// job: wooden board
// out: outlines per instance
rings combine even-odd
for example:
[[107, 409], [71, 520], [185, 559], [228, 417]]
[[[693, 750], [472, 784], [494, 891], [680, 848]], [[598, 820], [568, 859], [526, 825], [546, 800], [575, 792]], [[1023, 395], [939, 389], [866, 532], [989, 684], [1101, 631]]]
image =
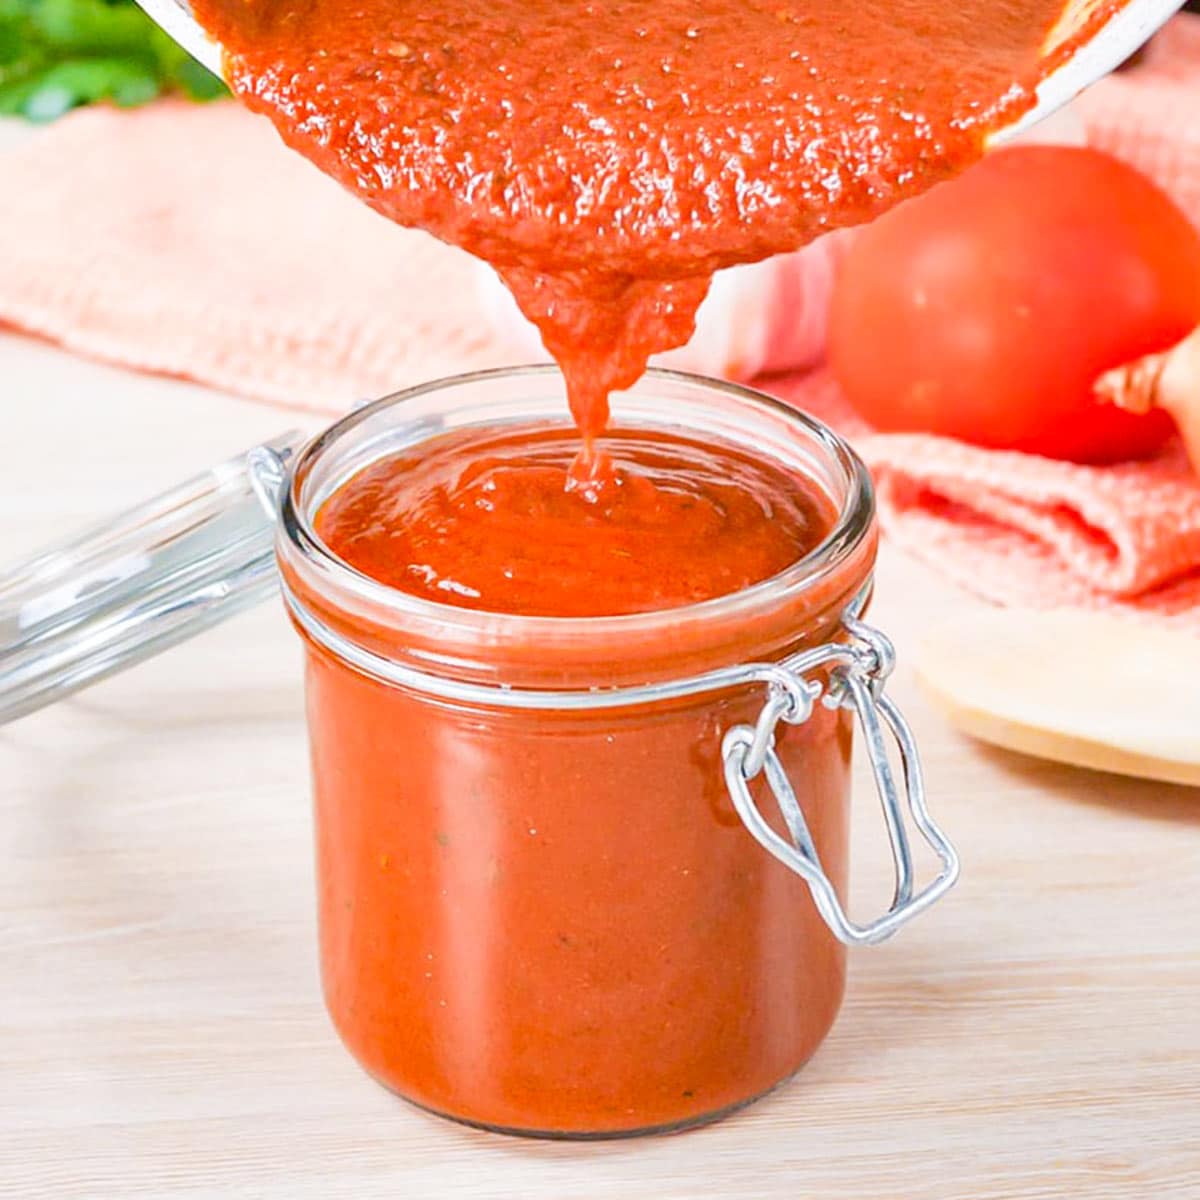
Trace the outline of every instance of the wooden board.
[[[916, 693], [910, 665], [917, 636], [969, 606], [923, 570], [885, 552], [873, 618], [895, 635], [902, 657], [894, 688], [922, 741], [932, 802], [963, 854], [963, 880], [944, 904], [884, 946], [852, 953], [848, 1001], [832, 1037], [799, 1079], [744, 1113], [709, 1129], [669, 1138], [582, 1145], [535, 1143], [480, 1134], [418, 1113], [371, 1083], [340, 1048], [323, 1013], [316, 979], [305, 751], [296, 642], [279, 611], [258, 610], [71, 702], [0, 730], [0, 1196], [7, 1200], [342, 1200], [637, 1200], [809, 1200], [1196, 1200], [1200, 1195], [1200, 811], [1196, 792], [1085, 772], [981, 748], [951, 730]], [[186, 385], [123, 375], [0, 334], [6, 425], [0, 448], [0, 557], [9, 558], [289, 425], [289, 415], [217, 397]], [[856, 811], [854, 908], [884, 903], [889, 869], [875, 801], [864, 789]]]
[[914, 662], [922, 687], [956, 727], [991, 744], [1055, 761], [1137, 777], [1194, 786], [1200, 785], [1200, 640], [1127, 619], [1076, 610], [1029, 612], [1009, 609], [981, 612], [938, 625], [920, 642]]

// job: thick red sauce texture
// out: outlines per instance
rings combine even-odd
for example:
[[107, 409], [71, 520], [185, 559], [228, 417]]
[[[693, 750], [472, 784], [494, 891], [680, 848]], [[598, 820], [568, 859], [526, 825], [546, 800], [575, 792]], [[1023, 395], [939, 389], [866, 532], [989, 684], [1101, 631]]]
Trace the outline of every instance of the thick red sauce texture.
[[[371, 679], [309, 643], [305, 673], [314, 787], [321, 966], [327, 1008], [346, 1046], [374, 1077], [412, 1101], [459, 1119], [508, 1130], [589, 1134], [639, 1131], [711, 1118], [766, 1091], [801, 1067], [825, 1037], [837, 1013], [845, 981], [845, 954], [816, 911], [803, 880], [763, 851], [734, 812], [722, 778], [721, 734], [732, 725], [757, 719], [763, 690], [744, 688], [620, 710], [530, 712], [443, 702]], [[809, 723], [780, 727], [776, 743], [826, 870], [844, 898], [848, 863], [848, 798], [852, 714], [818, 705]], [[704, 665], [697, 649], [678, 653], [681, 672]], [[760, 779], [753, 787], [765, 812], [773, 811]], [[613, 660], [629, 650], [613, 637]]]
[[981, 154], [986, 134], [1027, 109], [1041, 68], [1039, 50], [1064, 5], [1060, 0], [704, 0], [444, 0], [434, 5], [402, 0], [194, 0], [194, 12], [227, 52], [227, 72], [244, 103], [269, 115], [287, 142], [392, 220], [422, 227], [494, 264], [564, 370], [572, 409], [588, 436], [605, 426], [608, 391], [634, 383], [650, 354], [687, 341], [713, 270], [798, 247], [826, 229], [861, 221], [955, 173]]
[[344, 483], [320, 509], [318, 533], [336, 556], [370, 578], [432, 601], [510, 614], [572, 617], [617, 615], [673, 608], [736, 593], [783, 571], [809, 553], [829, 531], [834, 515], [825, 495], [768, 459], [753, 459], [734, 448], [651, 431], [620, 430], [603, 439], [613, 470], [603, 486], [574, 483], [569, 472], [579, 445], [575, 431], [567, 429], [469, 432], [445, 435], [404, 454], [378, 461]]
[[[713, 270], [797, 247], [824, 230], [862, 220], [954, 173], [981, 154], [987, 133], [1026, 110], [1057, 0], [612, 0], [441, 0], [193, 0], [198, 19], [222, 42], [235, 91], [274, 121], [286, 141], [389, 218], [423, 228], [492, 262], [561, 365], [587, 451], [573, 467], [570, 431], [435, 442], [367, 469], [328, 499], [316, 522], [327, 547], [360, 572], [418, 596], [499, 613], [568, 617], [667, 610], [657, 663], [678, 678], [827, 639], [869, 568], [869, 547], [807, 608], [785, 593], [777, 610], [712, 634], [687, 606], [757, 584], [805, 556], [833, 521], [817, 491], [782, 470], [719, 446], [619, 429], [597, 449], [610, 390], [634, 383], [650, 354], [686, 341]], [[798, 877], [763, 852], [740, 824], [722, 780], [721, 734], [761, 712], [762, 688], [751, 686], [614, 710], [544, 711], [444, 701], [367, 677], [310, 641], [307, 697], [315, 786], [323, 977], [329, 1009], [347, 1045], [374, 1075], [419, 1103], [473, 1122], [525, 1131], [620, 1132], [693, 1122], [743, 1102], [796, 1071], [825, 1036], [840, 1003], [845, 957]], [[781, 726], [775, 743], [830, 879], [845, 894], [850, 714], [820, 706], [803, 726]], [[600, 688], [640, 666], [621, 636], [596, 634], [598, 670], [575, 689]], [[364, 630], [329, 602], [326, 617], [376, 650], [403, 660], [411, 630]], [[784, 620], [790, 641], [762, 641]]]

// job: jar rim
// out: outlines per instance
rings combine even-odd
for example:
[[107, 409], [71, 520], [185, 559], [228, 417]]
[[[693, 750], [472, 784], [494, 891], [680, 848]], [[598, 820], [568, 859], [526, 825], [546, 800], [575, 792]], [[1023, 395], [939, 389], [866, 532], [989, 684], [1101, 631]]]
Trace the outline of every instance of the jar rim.
[[720, 620], [820, 581], [852, 556], [871, 530], [875, 510], [873, 486], [866, 466], [846, 441], [818, 419], [757, 389], [689, 372], [652, 368], [626, 393], [663, 383], [703, 389], [772, 412], [820, 446], [839, 470], [844, 487], [835, 522], [820, 543], [782, 571], [736, 592], [681, 606], [605, 616], [560, 616], [513, 614], [444, 603], [402, 591], [362, 573], [331, 550], [316, 531], [314, 520], [317, 504], [308, 512], [300, 492], [304, 481], [318, 459], [345, 436], [387, 410], [417, 398], [491, 382], [561, 377], [553, 363], [489, 369], [445, 377], [395, 392], [352, 410], [311, 440], [298, 453], [281, 501], [280, 538], [332, 583], [374, 607], [398, 616], [440, 624], [448, 634], [484, 634], [502, 622], [505, 631], [523, 640], [548, 635], [637, 634], [668, 622]]

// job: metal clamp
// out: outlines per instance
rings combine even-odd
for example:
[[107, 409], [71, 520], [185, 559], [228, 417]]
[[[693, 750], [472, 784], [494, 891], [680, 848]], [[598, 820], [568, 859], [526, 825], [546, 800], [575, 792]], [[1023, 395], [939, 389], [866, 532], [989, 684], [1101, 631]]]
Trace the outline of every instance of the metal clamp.
[[[770, 853], [806, 880], [818, 909], [834, 934], [845, 944], [878, 944], [944, 894], [958, 878], [959, 862], [953, 847], [928, 813], [917, 750], [910, 728], [883, 689], [896, 661], [892, 644], [880, 631], [858, 620], [868, 587], [851, 604], [841, 619], [850, 640], [823, 644], [776, 663], [748, 663], [662, 683], [586, 691], [517, 690], [441, 676], [390, 659], [358, 645], [317, 618], [284, 583], [283, 597], [297, 625], [316, 643], [369, 678], [444, 699], [490, 707], [562, 711], [616, 709], [756, 684], [766, 687], [766, 700], [755, 723], [733, 726], [721, 743], [725, 781], [736, 810], [752, 836]], [[823, 867], [803, 814], [773, 743], [778, 723], [801, 725], [811, 717], [818, 702], [832, 709], [854, 708], [874, 771], [893, 854], [897, 882], [892, 903], [885, 915], [864, 926], [848, 918]], [[940, 873], [928, 886], [914, 894], [912, 855], [904, 810], [942, 861]], [[790, 842], [774, 831], [757, 807], [747, 785], [764, 772], [791, 838]], [[903, 800], [887, 755], [885, 725], [897, 740], [905, 782]], [[807, 676], [820, 672], [822, 681]]]
[[[895, 662], [895, 651], [885, 634], [849, 615], [842, 621], [851, 640], [824, 645], [790, 659], [767, 684], [767, 698], [755, 725], [736, 725], [726, 733], [722, 746], [725, 781], [733, 803], [746, 828], [767, 851], [806, 881], [818, 910], [836, 937], [846, 945], [875, 944], [889, 938], [898, 928], [937, 901], [958, 879], [960, 864], [955, 850], [928, 812], [918, 752], [909, 726], [884, 689]], [[862, 732], [882, 805], [894, 862], [896, 886], [888, 912], [865, 925], [851, 921], [822, 865], [805, 817], [776, 750], [773, 737], [780, 721], [797, 726], [810, 718], [818, 699], [829, 708], [854, 708]], [[914, 894], [912, 854], [904, 811], [942, 862], [937, 877]], [[767, 821], [751, 796], [749, 783], [763, 772], [791, 839], [783, 838]], [[904, 777], [903, 793], [898, 786], [887, 752], [885, 725], [896, 741]], [[825, 683], [805, 677], [819, 670], [826, 674]]]

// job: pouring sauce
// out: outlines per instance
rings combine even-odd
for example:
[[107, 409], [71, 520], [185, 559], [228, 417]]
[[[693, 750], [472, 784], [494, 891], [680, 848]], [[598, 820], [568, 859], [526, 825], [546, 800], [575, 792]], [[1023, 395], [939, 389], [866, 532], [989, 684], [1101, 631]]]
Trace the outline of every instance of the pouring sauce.
[[[389, 218], [427, 230], [487, 260], [499, 271], [559, 362], [584, 445], [563, 428], [449, 435], [369, 466], [333, 492], [317, 515], [318, 536], [348, 567], [414, 595], [498, 614], [586, 617], [668, 611], [652, 647], [600, 622], [582, 622], [582, 648], [517, 635], [503, 654], [537, 662], [576, 697], [658, 669], [677, 681], [729, 663], [762, 661], [836, 637], [846, 604], [866, 586], [875, 544], [869, 532], [816, 590], [777, 588], [770, 607], [707, 627], [691, 605], [776, 578], [830, 533], [833, 504], [801, 473], [683, 435], [619, 429], [604, 438], [609, 390], [633, 384], [651, 354], [685, 342], [714, 270], [796, 248], [825, 230], [863, 220], [957, 172], [981, 154], [987, 135], [1031, 106], [1042, 44], [1059, 13], [1059, 0], [629, 0], [440, 0], [195, 0], [195, 14], [227, 50], [227, 75], [246, 104], [272, 118], [285, 140]], [[323, 977], [328, 1007], [345, 1042], [374, 1076], [430, 1109], [498, 1129], [591, 1135], [680, 1126], [724, 1113], [780, 1082], [807, 1061], [831, 1025], [842, 995], [845, 955], [799, 878], [746, 837], [721, 779], [721, 731], [757, 720], [763, 699], [755, 686], [596, 711], [444, 702], [364, 673], [308, 637], [308, 710], [313, 759]], [[780, 724], [775, 750], [835, 891], [845, 896], [851, 713], [819, 704], [803, 725]], [[368, 616], [313, 595], [307, 600], [348, 639], [394, 661], [411, 649], [413, 630], [375, 628]], [[511, 673], [489, 645], [485, 665], [503, 686]], [[435, 663], [459, 661], [438, 632]], [[574, 654], [601, 664], [577, 680]]]
[[[424, 229], [489, 261], [499, 271], [565, 373], [570, 403], [586, 443], [579, 474], [604, 473], [591, 441], [606, 425], [608, 392], [634, 383], [651, 354], [685, 343], [714, 270], [797, 248], [827, 229], [859, 222], [959, 171], [981, 155], [987, 134], [1027, 111], [1047, 61], [1039, 52], [1064, 5], [1060, 0], [605, 0], [442, 0], [435, 6], [400, 0], [194, 0], [194, 15], [227, 51], [226, 74], [245, 104], [271, 117], [285, 141], [389, 218]], [[1096, 21], [1118, 5], [1101, 3]]]

